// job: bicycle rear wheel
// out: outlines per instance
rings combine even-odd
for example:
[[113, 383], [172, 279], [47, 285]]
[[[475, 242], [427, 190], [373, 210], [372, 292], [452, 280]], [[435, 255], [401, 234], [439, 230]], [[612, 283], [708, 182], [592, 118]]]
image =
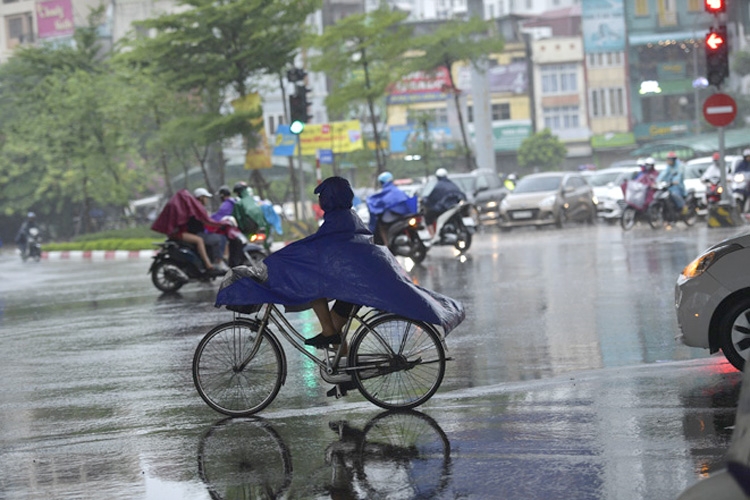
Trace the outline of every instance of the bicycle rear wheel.
[[265, 330], [261, 333], [262, 337], [256, 353], [252, 352], [257, 337], [259, 323], [242, 319], [219, 325], [206, 334], [197, 347], [193, 358], [193, 379], [197, 390], [202, 399], [213, 409], [223, 414], [234, 417], [251, 415], [263, 409], [271, 403], [280, 390], [285, 366], [282, 352], [277, 340]]
[[439, 388], [445, 372], [445, 354], [441, 340], [433, 328], [428, 324], [391, 314], [387, 314], [374, 319], [369, 328], [362, 325], [354, 337], [348, 359], [348, 367], [352, 369], [353, 378], [364, 397], [374, 404], [386, 409], [405, 409], [417, 407], [427, 401]]

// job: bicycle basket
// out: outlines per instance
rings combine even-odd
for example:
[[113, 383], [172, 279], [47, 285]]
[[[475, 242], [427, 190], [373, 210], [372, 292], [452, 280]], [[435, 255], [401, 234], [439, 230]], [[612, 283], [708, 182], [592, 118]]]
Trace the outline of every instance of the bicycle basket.
[[258, 312], [261, 308], [263, 304], [252, 304], [248, 305], [225, 305], [226, 309], [240, 314], [252, 314]]

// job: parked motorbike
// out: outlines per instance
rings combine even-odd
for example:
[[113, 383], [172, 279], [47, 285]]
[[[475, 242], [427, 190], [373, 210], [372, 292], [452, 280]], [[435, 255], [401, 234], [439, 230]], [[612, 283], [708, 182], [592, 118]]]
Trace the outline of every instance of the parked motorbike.
[[426, 247], [438, 245], [448, 245], [453, 246], [460, 252], [465, 252], [470, 248], [472, 241], [472, 236], [476, 229], [475, 219], [471, 216], [473, 204], [463, 201], [453, 206], [453, 207], [439, 215], [435, 223], [435, 230], [432, 235], [425, 226], [420, 229], [419, 234]]
[[[175, 292], [190, 281], [211, 281], [217, 277], [208, 274], [204, 264], [197, 251], [193, 245], [180, 240], [168, 240], [156, 244], [161, 248], [153, 258], [153, 261], [148, 271], [151, 275], [152, 282], [156, 288], [165, 293]], [[234, 231], [230, 240], [230, 268], [239, 265], [254, 265], [263, 260], [270, 253], [261, 245], [251, 243], [240, 231]]]
[[24, 262], [30, 259], [32, 259], [38, 262], [41, 258], [42, 253], [41, 248], [41, 236], [38, 227], [31, 227], [26, 234], [26, 242], [21, 251], [21, 257]]
[[683, 222], [688, 226], [692, 226], [697, 219], [698, 202], [693, 190], [689, 191], [685, 201], [685, 205], [688, 209], [684, 214], [676, 208], [669, 191], [669, 184], [661, 182], [657, 185], [653, 200], [649, 206], [648, 210], [649, 216], [649, 222], [652, 228], [657, 229], [662, 227], [666, 223], [675, 223], [679, 221]]

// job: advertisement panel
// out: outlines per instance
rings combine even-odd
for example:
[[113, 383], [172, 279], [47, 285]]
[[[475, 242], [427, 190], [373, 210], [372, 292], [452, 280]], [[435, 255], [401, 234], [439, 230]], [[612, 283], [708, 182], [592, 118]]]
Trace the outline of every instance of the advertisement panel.
[[[315, 156], [318, 150], [330, 150], [331, 154], [351, 152], [365, 148], [359, 120], [350, 120], [348, 121], [334, 122], [323, 124], [306, 124], [304, 130], [299, 136], [303, 155]], [[293, 156], [296, 152], [297, 136], [291, 133], [288, 125], [279, 125], [276, 135], [275, 144], [273, 151], [273, 156]]]
[[50, 0], [48, 1], [40, 2], [36, 4], [36, 13], [38, 32], [38, 37], [41, 39], [73, 35], [74, 29], [73, 12], [71, 0]]
[[392, 86], [388, 91], [388, 96], [387, 100], [388, 104], [406, 104], [422, 102], [428, 102], [444, 100], [447, 96], [447, 92], [451, 87], [448, 71], [445, 67], [441, 67], [434, 73], [416, 72], [408, 75]]
[[256, 145], [253, 147], [248, 147], [246, 153], [245, 170], [272, 168], [270, 153], [270, 148], [265, 133], [262, 133], [262, 127], [263, 123], [261, 97], [258, 93], [252, 93], [231, 102], [235, 110], [244, 112], [255, 111], [260, 111], [259, 117], [251, 120], [251, 123], [259, 127], [260, 132], [255, 132]]
[[585, 53], [620, 52], [625, 50], [625, 21], [623, 0], [582, 0], [581, 17]]

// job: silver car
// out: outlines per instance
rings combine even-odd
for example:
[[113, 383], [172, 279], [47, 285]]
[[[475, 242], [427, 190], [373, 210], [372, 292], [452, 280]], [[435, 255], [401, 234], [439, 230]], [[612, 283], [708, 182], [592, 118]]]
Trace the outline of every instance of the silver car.
[[682, 272], [677, 281], [675, 292], [675, 304], [680, 332], [680, 340], [687, 346], [709, 349], [712, 354], [720, 349], [732, 365], [741, 371], [750, 353], [750, 265], [750, 232], [746, 234], [725, 240], [709, 248], [688, 265]]
[[576, 172], [547, 172], [527, 175], [519, 180], [514, 189], [500, 202], [499, 225], [502, 230], [509, 230], [514, 227], [555, 225], [560, 228], [569, 221], [583, 221], [594, 223], [596, 216], [596, 200], [592, 188], [582, 175]]

